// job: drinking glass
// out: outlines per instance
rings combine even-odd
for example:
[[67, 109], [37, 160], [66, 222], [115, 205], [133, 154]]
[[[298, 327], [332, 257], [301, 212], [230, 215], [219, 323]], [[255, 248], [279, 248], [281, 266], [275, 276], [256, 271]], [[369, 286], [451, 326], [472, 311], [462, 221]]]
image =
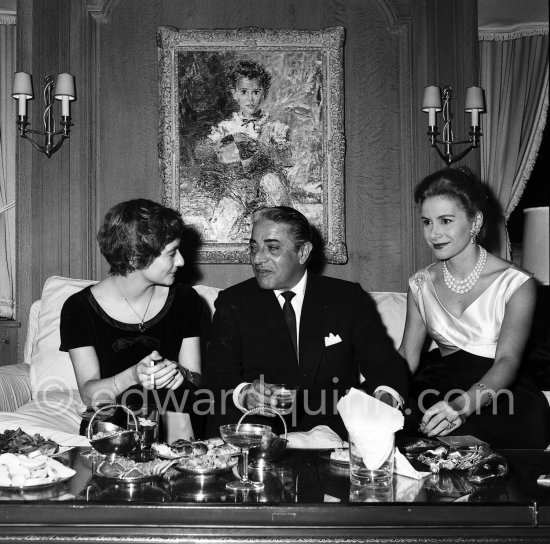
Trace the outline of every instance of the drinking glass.
[[140, 447], [142, 455], [149, 455], [151, 447], [154, 442], [158, 441], [158, 433], [159, 413], [157, 407], [153, 408], [146, 405], [140, 406], [131, 405], [127, 407], [136, 417], [138, 423], [138, 427], [136, 430], [134, 419], [128, 412], [127, 424], [127, 428], [136, 431], [140, 437]]
[[271, 407], [282, 415], [286, 415], [292, 412], [296, 400], [297, 388], [293, 386], [282, 384], [271, 384], [270, 387], [272, 393], [270, 398], [271, 400]]
[[220, 428], [220, 434], [223, 440], [232, 445], [241, 449], [243, 458], [243, 466], [241, 475], [241, 479], [234, 482], [230, 482], [226, 484], [226, 488], [231, 491], [241, 491], [246, 492], [252, 490], [256, 491], [262, 489], [264, 486], [263, 482], [257, 482], [248, 479], [248, 460], [249, 448], [258, 446], [271, 435], [272, 431], [271, 427], [266, 425], [243, 423], [234, 424], [222, 425]]
[[382, 488], [391, 486], [393, 477], [395, 445], [394, 447], [394, 436], [391, 437], [386, 456], [378, 467], [367, 467], [359, 449], [350, 433], [349, 438], [350, 468], [350, 484], [357, 486], [365, 486], [373, 488]]

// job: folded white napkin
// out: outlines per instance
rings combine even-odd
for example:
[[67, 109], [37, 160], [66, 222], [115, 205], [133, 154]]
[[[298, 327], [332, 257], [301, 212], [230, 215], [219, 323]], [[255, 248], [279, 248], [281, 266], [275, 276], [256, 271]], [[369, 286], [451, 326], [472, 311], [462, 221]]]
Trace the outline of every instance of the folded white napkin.
[[347, 447], [347, 442], [342, 441], [338, 434], [329, 427], [325, 425], [319, 425], [306, 432], [289, 432], [287, 436], [288, 441], [287, 448], [302, 449], [323, 449]]
[[337, 406], [339, 412], [352, 440], [356, 445], [367, 468], [371, 470], [378, 469], [386, 459], [390, 450], [394, 447], [394, 433], [404, 426], [404, 417], [400, 411], [358, 389], [351, 388], [347, 395], [340, 399]]

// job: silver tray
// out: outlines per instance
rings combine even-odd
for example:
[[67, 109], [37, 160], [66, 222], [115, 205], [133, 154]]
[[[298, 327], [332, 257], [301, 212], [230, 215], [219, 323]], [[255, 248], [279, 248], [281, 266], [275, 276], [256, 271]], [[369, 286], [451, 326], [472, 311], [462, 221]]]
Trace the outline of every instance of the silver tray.
[[331, 451], [320, 452], [319, 456], [323, 459], [330, 462], [332, 464], [342, 467], [349, 467], [349, 461], [345, 461], [331, 458]]
[[74, 476], [75, 472], [74, 474], [48, 482], [33, 485], [19, 486], [0, 486], [0, 491], [31, 491], [45, 489], [65, 482], [69, 480]]
[[162, 478], [162, 475], [146, 475], [138, 477], [124, 478], [120, 478], [116, 477], [106, 476], [96, 472], [93, 476], [98, 479], [102, 481], [108, 482], [114, 484], [126, 484], [124, 485], [133, 484], [138, 484], [151, 482]]

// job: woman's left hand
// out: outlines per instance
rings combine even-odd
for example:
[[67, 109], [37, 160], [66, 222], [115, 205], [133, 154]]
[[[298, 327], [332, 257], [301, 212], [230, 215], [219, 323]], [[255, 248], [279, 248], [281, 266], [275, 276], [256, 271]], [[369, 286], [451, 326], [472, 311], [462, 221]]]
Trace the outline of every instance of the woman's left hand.
[[169, 389], [176, 389], [184, 382], [184, 377], [181, 372], [177, 363], [172, 361], [166, 360], [164, 362], [170, 370], [170, 371], [164, 374], [162, 380], [157, 380], [156, 383], [158, 389], [162, 388]]
[[462, 425], [463, 421], [463, 416], [450, 404], [444, 401], [439, 401], [427, 410], [422, 419], [419, 429], [422, 433], [428, 436], [444, 436], [454, 431]]

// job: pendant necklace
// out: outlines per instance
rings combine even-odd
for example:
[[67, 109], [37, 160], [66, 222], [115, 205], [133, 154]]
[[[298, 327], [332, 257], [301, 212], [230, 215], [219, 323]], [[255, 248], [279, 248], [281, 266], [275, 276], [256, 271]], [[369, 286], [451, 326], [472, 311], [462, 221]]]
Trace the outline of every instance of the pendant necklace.
[[477, 263], [471, 273], [462, 280], [457, 280], [449, 271], [447, 267], [446, 261], [443, 261], [443, 276], [445, 284], [449, 289], [457, 294], [464, 294], [470, 292], [476, 284], [484, 269], [487, 258], [487, 251], [480, 245], [480, 251]]
[[146, 328], [145, 323], [145, 319], [151, 302], [153, 297], [155, 288], [153, 287], [152, 291], [143, 316], [140, 316], [138, 313], [129, 302], [126, 297], [125, 297], [117, 286], [117, 289], [124, 300], [137, 317], [140, 319], [140, 323], [138, 323], [138, 329], [142, 334]]

